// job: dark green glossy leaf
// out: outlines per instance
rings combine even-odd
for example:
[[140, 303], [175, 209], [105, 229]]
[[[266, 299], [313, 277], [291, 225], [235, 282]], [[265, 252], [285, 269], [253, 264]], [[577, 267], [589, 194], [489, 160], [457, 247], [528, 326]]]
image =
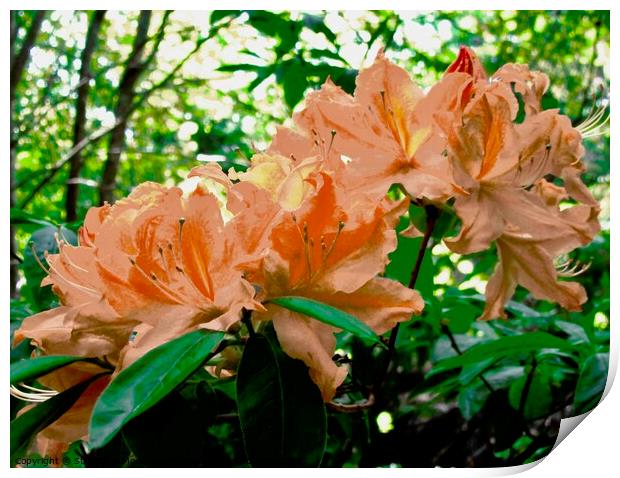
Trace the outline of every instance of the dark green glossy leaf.
[[228, 18], [230, 22], [231, 19], [241, 14], [241, 11], [237, 10], [216, 10], [211, 12], [210, 19], [210, 24], [214, 24], [222, 20]]
[[527, 392], [527, 396], [522, 395], [526, 392], [524, 389], [527, 379], [527, 375], [522, 376], [512, 383], [509, 390], [509, 399], [510, 403], [515, 410], [519, 410], [523, 400], [523, 413], [524, 417], [531, 420], [545, 416], [548, 413], [552, 403], [551, 386], [549, 380], [549, 376], [537, 369], [531, 379]]
[[10, 426], [10, 443], [11, 463], [18, 457], [19, 453], [23, 452], [34, 435], [48, 426], [62, 416], [78, 399], [90, 384], [101, 376], [96, 376], [88, 380], [72, 387], [65, 391], [41, 403], [13, 420]]
[[213, 332], [201, 329], [182, 336], [150, 351], [119, 374], [102, 393], [94, 407], [89, 429], [89, 447], [100, 448], [110, 441], [128, 421], [146, 411], [170, 393], [200, 367], [203, 362], [209, 358], [224, 336], [223, 332]]
[[300, 102], [307, 88], [307, 79], [304, 64], [300, 61], [295, 59], [283, 64], [281, 68], [283, 72], [281, 76], [283, 83], [285, 101], [288, 107], [292, 109]]
[[574, 413], [581, 414], [591, 410], [598, 404], [604, 391], [607, 379], [609, 364], [609, 353], [597, 353], [587, 358], [582, 364], [575, 391], [574, 405]]
[[284, 308], [309, 316], [316, 319], [324, 323], [349, 332], [363, 340], [371, 342], [375, 342], [383, 345], [378, 335], [367, 325], [352, 315], [331, 306], [308, 298], [291, 296], [272, 299], [269, 301]]
[[10, 381], [12, 385], [17, 383], [22, 382], [36, 378], [46, 374], [56, 369], [75, 362], [83, 360], [88, 360], [83, 357], [64, 355], [51, 355], [49, 356], [43, 356], [17, 362], [11, 364], [10, 377]]
[[461, 355], [448, 358], [437, 363], [427, 375], [427, 377], [456, 368], [475, 363], [491, 358], [499, 358], [507, 355], [547, 349], [572, 350], [572, 345], [568, 342], [545, 332], [534, 332], [513, 336], [505, 336], [498, 339], [474, 346], [467, 350]]
[[246, 345], [239, 368], [237, 378], [237, 400], [246, 453], [251, 464], [256, 467], [268, 466], [272, 467], [293, 466], [317, 467], [321, 462], [326, 442], [326, 417], [325, 406], [318, 388], [310, 379], [307, 367], [300, 361], [292, 359], [285, 355], [272, 339], [259, 335], [251, 338]]
[[304, 27], [305, 26], [316, 33], [323, 33], [326, 37], [331, 43], [336, 43], [336, 35], [325, 25], [324, 18], [321, 16], [309, 14], [305, 14], [303, 18]]
[[[139, 467], [199, 467], [223, 465], [221, 456], [210, 456], [207, 452], [209, 437], [208, 430], [216, 411], [214, 400], [202, 393], [202, 389], [192, 385], [192, 392], [200, 389], [199, 395], [186, 399], [181, 392], [188, 388], [186, 382], [179, 392], [173, 392], [147, 411], [127, 423], [121, 432], [123, 439], [137, 461]], [[204, 381], [201, 387], [209, 387]]]
[[464, 387], [460, 389], [457, 399], [457, 403], [462, 414], [466, 420], [471, 420], [483, 407], [491, 392], [481, 381], [478, 381], [469, 386]]
[[556, 326], [568, 335], [571, 342], [576, 343], [589, 343], [590, 340], [586, 332], [582, 326], [576, 323], [571, 322], [562, 320], [555, 320], [554, 323]]

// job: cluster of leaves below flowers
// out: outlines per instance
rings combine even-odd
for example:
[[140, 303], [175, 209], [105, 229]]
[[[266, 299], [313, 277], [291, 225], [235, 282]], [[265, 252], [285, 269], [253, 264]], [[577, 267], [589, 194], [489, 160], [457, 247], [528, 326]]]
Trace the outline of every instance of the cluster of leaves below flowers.
[[[51, 284], [62, 305], [27, 318], [15, 335], [16, 343], [29, 338], [42, 355], [68, 355], [100, 359], [94, 363], [75, 361], [39, 380], [58, 392], [92, 379], [72, 409], [40, 434], [40, 439], [67, 444], [87, 436], [92, 408], [104, 389], [113, 387], [118, 373], [155, 348], [194, 331], [201, 330], [238, 333], [241, 317], [251, 318], [255, 328], [271, 321], [284, 353], [305, 363], [325, 402], [331, 400], [348, 372], [333, 362], [336, 327], [278, 303], [279, 297], [294, 296], [315, 300], [349, 313], [380, 335], [421, 312], [425, 303], [417, 292], [381, 276], [396, 245], [395, 227], [411, 201], [434, 208], [453, 208], [462, 223], [459, 235], [444, 241], [451, 250], [462, 255], [486, 250], [495, 242], [500, 260], [487, 288], [483, 319], [502, 317], [504, 307], [519, 283], [540, 299], [547, 299], [575, 312], [586, 299], [584, 289], [576, 282], [560, 281], [553, 259], [591, 241], [598, 230], [599, 206], [581, 180], [583, 150], [580, 132], [558, 111], [541, 111], [541, 98], [548, 86], [547, 77], [522, 65], [506, 64], [489, 78], [471, 49], [465, 47], [440, 81], [426, 93], [414, 84], [407, 73], [379, 54], [372, 66], [360, 72], [354, 96], [348, 95], [329, 81], [306, 98], [305, 109], [294, 116], [297, 129], [279, 128], [268, 151], [255, 155], [247, 172], [225, 175], [216, 164], [194, 168], [184, 189], [145, 182], [118, 203], [89, 210], [76, 247], [60, 240], [59, 253], [46, 258], [50, 269], [42, 285]], [[387, 199], [387, 191], [396, 183], [407, 196], [400, 200]], [[216, 185], [225, 191], [225, 204], [209, 191]], [[239, 358], [229, 351], [225, 363], [234, 369]], [[101, 360], [114, 370], [113, 378], [103, 372]], [[213, 349], [213, 342], [185, 344]], [[412, 226], [404, 234], [413, 237], [421, 233]], [[561, 201], [579, 203], [560, 208]]]

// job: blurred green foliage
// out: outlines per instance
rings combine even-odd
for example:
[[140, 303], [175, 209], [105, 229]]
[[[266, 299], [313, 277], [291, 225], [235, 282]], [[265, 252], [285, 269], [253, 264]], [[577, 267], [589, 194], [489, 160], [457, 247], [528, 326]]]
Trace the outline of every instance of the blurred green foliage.
[[[461, 43], [474, 47], [489, 73], [508, 62], [524, 63], [547, 74], [552, 82], [543, 104], [548, 108], [559, 108], [577, 124], [606, 103], [609, 80], [609, 11], [313, 12], [219, 11], [211, 12], [172, 12], [158, 44], [157, 35], [165, 12], [153, 12], [146, 49], [155, 56], [141, 74], [134, 93], [145, 98], [130, 115], [114, 193], [120, 198], [142, 181], [179, 182], [201, 161], [217, 158], [225, 168], [245, 169], [251, 154], [267, 146], [277, 124], [291, 124], [290, 118], [308, 90], [319, 87], [328, 77], [347, 91], [353, 92], [358, 69], [369, 64], [380, 47], [424, 87], [429, 87], [453, 60]], [[499, 466], [536, 460], [551, 450], [562, 417], [585, 412], [597, 404], [606, 382], [609, 347], [609, 132], [585, 140], [587, 172], [584, 179], [602, 205], [603, 230], [593, 243], [575, 253], [573, 259], [591, 267], [577, 279], [586, 287], [590, 299], [581, 313], [566, 313], [548, 303], [536, 301], [520, 288], [508, 307], [510, 321], [476, 322], [484, 304], [483, 287], [496, 261], [492, 252], [462, 258], [440, 245], [441, 235], [451, 235], [458, 225], [444, 217], [432, 254], [425, 259], [418, 287], [425, 292], [425, 313], [401, 328], [394, 365], [374, 406], [358, 414], [329, 413], [325, 466]], [[22, 297], [11, 302], [11, 331], [28, 314], [54, 306], [53, 295], [38, 286], [44, 273], [36, 267], [45, 249], [54, 252], [56, 225], [65, 222], [64, 198], [69, 177], [65, 159], [72, 147], [76, 96], [89, 12], [47, 12], [31, 52], [29, 63], [17, 87], [13, 115], [16, 188], [12, 220], [17, 232]], [[68, 456], [85, 458], [87, 466], [138, 466], [157, 462], [158, 450], [185, 449], [177, 440], [180, 420], [189, 441], [195, 434], [196, 463], [213, 466], [246, 465], [232, 384], [228, 381], [195, 377], [149, 413], [159, 416], [156, 430], [144, 415], [107, 447], [87, 455], [78, 443], [71, 448]], [[120, 79], [136, 33], [138, 12], [107, 12], [93, 56], [85, 126], [88, 136], [112, 126]], [[505, 348], [483, 360], [472, 360], [444, 372], [428, 374], [439, 362], [486, 343], [510, 344], [506, 338], [543, 331], [567, 343], [566, 350]], [[79, 178], [78, 218], [98, 202], [97, 188], [101, 180], [107, 142], [105, 136], [89, 143], [83, 151], [84, 162]], [[367, 384], [382, 357], [379, 348], [368, 348], [346, 333], [339, 336], [339, 350], [352, 362], [352, 380]], [[402, 237], [386, 275], [407, 282], [418, 242]], [[34, 11], [14, 11], [15, 48], [19, 50], [34, 17]], [[65, 225], [61, 232], [71, 241], [80, 221]], [[11, 361], [28, 356], [30, 347], [12, 350]], [[421, 221], [414, 207], [400, 227]], [[150, 448], [135, 437], [143, 436], [155, 444]], [[12, 400], [12, 417], [22, 406]], [[197, 396], [210, 407], [196, 407]], [[178, 467], [194, 463], [188, 458]]]

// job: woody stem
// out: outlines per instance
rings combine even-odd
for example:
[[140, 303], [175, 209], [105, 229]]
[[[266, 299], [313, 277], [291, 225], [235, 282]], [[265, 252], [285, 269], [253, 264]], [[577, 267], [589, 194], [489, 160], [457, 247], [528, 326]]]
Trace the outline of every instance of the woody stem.
[[[426, 217], [426, 228], [417, 254], [416, 261], [411, 274], [408, 288], [414, 289], [418, 278], [423, 260], [433, 231], [441, 211], [437, 208], [431, 205], [425, 207]], [[389, 350], [389, 360], [392, 357], [400, 324], [397, 324], [392, 330], [389, 338], [389, 342], [388, 346]]]
[[[409, 284], [410, 289], [414, 288], [418, 278], [423, 260], [434, 229], [441, 210], [431, 205], [425, 206], [426, 218], [426, 228], [417, 254], [416, 261], [411, 274]], [[386, 360], [386, 364], [383, 370], [383, 373], [376, 385], [380, 386], [385, 378], [394, 354], [395, 346], [400, 324], [396, 324], [390, 334], [388, 344], [388, 354]]]

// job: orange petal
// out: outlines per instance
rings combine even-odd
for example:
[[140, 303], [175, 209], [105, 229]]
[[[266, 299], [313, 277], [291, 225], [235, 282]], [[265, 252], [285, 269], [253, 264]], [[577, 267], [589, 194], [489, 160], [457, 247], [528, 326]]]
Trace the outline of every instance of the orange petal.
[[469, 47], [462, 45], [459, 50], [458, 58], [447, 68], [446, 73], [452, 73], [456, 72], [465, 73], [473, 77], [477, 80], [485, 80], [487, 76], [483, 66], [474, 51]]
[[90, 384], [73, 406], [58, 419], [40, 433], [39, 436], [45, 439], [57, 442], [69, 444], [81, 439], [87, 439], [89, 421], [96, 401], [110, 381], [110, 376], [103, 376]]
[[493, 79], [499, 80], [507, 84], [514, 84], [515, 91], [520, 94], [523, 99], [526, 115], [534, 114], [541, 111], [541, 100], [549, 85], [549, 78], [543, 73], [536, 71], [531, 72], [526, 65], [508, 63], [504, 65], [493, 75]]
[[493, 198], [483, 190], [476, 190], [466, 197], [457, 197], [454, 206], [456, 212], [462, 224], [458, 236], [445, 239], [445, 243], [451, 250], [460, 254], [479, 252], [489, 248], [491, 243], [501, 235], [505, 227], [505, 222], [497, 207]]
[[347, 374], [346, 368], [337, 366], [331, 359], [335, 350], [336, 340], [334, 335], [335, 329], [318, 321], [270, 304], [267, 313], [261, 318], [257, 315], [260, 320], [272, 320], [280, 344], [285, 353], [294, 358], [301, 360], [308, 366], [310, 376], [321, 391], [324, 401], [328, 402], [332, 399], [338, 386], [342, 384]]
[[410, 320], [412, 316], [420, 314], [424, 307], [424, 302], [419, 293], [404, 286], [398, 282], [384, 278], [374, 278], [357, 290], [351, 293], [340, 292], [328, 295], [320, 292], [310, 294], [312, 298], [331, 305], [349, 313], [368, 325], [378, 334], [382, 334], [390, 330], [398, 323]]
[[518, 283], [530, 291], [535, 298], [548, 300], [557, 303], [566, 309], [572, 311], [581, 311], [581, 306], [587, 299], [585, 289], [576, 282], [558, 281], [558, 275], [553, 263], [553, 257], [540, 245], [523, 238], [516, 234], [507, 234], [497, 241], [498, 254], [500, 259], [495, 272], [487, 285], [487, 303], [481, 319], [491, 319], [504, 316], [503, 308], [508, 299], [512, 296]]

